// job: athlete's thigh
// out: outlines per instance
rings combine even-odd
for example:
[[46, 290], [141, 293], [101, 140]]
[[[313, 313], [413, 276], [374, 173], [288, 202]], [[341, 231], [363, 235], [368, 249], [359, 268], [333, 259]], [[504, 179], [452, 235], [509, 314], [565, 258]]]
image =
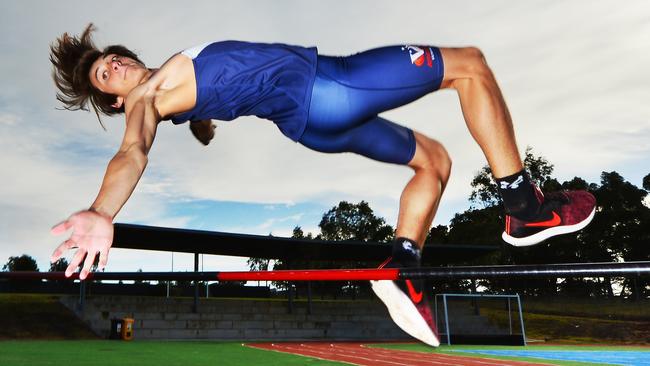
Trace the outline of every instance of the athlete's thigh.
[[299, 143], [313, 150], [328, 153], [352, 152], [379, 161], [396, 164], [406, 164], [411, 161], [415, 153], [416, 143], [414, 134], [412, 130], [380, 117], [375, 116], [350, 129], [334, 133], [328, 133], [318, 130], [311, 129], [308, 125]]
[[439, 88], [444, 74], [444, 65], [438, 48], [427, 46], [388, 46], [365, 51], [351, 56], [340, 57], [319, 56], [316, 82], [314, 90], [312, 104], [327, 104], [329, 113], [335, 114], [330, 120], [339, 121], [343, 119], [361, 121], [383, 112], [411, 102]]

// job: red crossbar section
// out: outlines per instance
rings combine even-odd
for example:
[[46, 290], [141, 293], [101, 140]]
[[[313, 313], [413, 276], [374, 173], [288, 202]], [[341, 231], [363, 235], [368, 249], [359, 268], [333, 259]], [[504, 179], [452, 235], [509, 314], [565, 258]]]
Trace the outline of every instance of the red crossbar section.
[[397, 280], [399, 275], [399, 269], [361, 269], [339, 270], [289, 270], [228, 272], [221, 272], [217, 274], [217, 279], [224, 281], [307, 281], [312, 280], [317, 281], [372, 280]]

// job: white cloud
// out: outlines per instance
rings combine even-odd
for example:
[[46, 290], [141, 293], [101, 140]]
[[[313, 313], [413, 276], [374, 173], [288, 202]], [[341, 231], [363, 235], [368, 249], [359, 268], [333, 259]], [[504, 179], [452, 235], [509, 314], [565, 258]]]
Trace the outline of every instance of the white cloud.
[[14, 114], [8, 113], [0, 113], [0, 124], [3, 125], [12, 126], [19, 122], [21, 120], [19, 116]]
[[260, 235], [268, 235], [270, 234], [274, 236], [285, 237], [291, 237], [293, 233], [293, 228], [296, 226], [300, 226], [301, 220], [305, 215], [304, 212], [292, 215], [283, 217], [269, 218], [258, 224], [250, 225], [248, 221], [247, 223], [242, 225], [225, 227], [220, 229], [219, 231]]

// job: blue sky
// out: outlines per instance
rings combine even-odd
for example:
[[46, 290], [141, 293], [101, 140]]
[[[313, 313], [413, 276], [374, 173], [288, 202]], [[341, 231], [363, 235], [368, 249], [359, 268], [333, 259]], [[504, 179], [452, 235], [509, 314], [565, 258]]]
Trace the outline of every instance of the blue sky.
[[[597, 183], [601, 172], [616, 170], [637, 186], [650, 170], [650, 71], [650, 6], [644, 1], [627, 1], [623, 7], [614, 1], [393, 1], [197, 1], [180, 3], [171, 1], [47, 2], [29, 0], [17, 2], [3, 1], [0, 16], [0, 149], [0, 180], [0, 263], [12, 255], [31, 254], [45, 270], [50, 252], [64, 238], [49, 236], [49, 228], [75, 211], [89, 207], [95, 197], [108, 162], [120, 144], [124, 126], [123, 118], [104, 118], [108, 131], [104, 133], [92, 113], [59, 111], [48, 58], [48, 45], [63, 32], [78, 33], [91, 21], [99, 27], [94, 40], [101, 47], [118, 42], [134, 49], [149, 66], [156, 67], [177, 51], [208, 41], [232, 39], [317, 46], [322, 54], [344, 55], [387, 44], [429, 44], [445, 46], [479, 45], [495, 73], [514, 119], [520, 149], [530, 146], [556, 166], [555, 175], [562, 181], [578, 176]], [[383, 164], [349, 154], [330, 155], [313, 152], [283, 137], [271, 123], [250, 116], [231, 122], [218, 122], [217, 135], [209, 147], [204, 147], [194, 140], [186, 126], [160, 125], [147, 170], [138, 187], [115, 221], [119, 222], [280, 236], [289, 235], [296, 224], [315, 233], [322, 214], [341, 201], [368, 201], [376, 213], [395, 226], [400, 191], [412, 174], [408, 168]], [[454, 162], [451, 179], [434, 224], [447, 224], [454, 213], [467, 209], [471, 178], [486, 162], [466, 129], [455, 93], [445, 91], [429, 95], [407, 106], [386, 113], [382, 116], [438, 139], [447, 147]], [[169, 270], [172, 254], [113, 249], [107, 271]], [[245, 269], [245, 258], [205, 257], [205, 270]], [[175, 270], [191, 269], [191, 255], [175, 254]]]

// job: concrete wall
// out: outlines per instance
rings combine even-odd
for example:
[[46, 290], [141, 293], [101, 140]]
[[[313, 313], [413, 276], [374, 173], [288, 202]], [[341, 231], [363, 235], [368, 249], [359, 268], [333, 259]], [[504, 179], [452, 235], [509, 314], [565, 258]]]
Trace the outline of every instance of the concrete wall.
[[134, 317], [134, 338], [139, 339], [201, 339], [224, 340], [360, 340], [402, 340], [410, 338], [393, 323], [381, 301], [313, 301], [311, 314], [307, 314], [307, 302], [294, 301], [293, 311], [289, 315], [286, 301], [276, 300], [200, 299], [198, 313], [192, 313], [193, 298], [171, 298], [108, 296], [87, 296], [83, 312], [78, 310], [78, 296], [63, 296], [60, 301], [72, 310], [100, 336], [107, 337], [110, 330], [110, 318]]

